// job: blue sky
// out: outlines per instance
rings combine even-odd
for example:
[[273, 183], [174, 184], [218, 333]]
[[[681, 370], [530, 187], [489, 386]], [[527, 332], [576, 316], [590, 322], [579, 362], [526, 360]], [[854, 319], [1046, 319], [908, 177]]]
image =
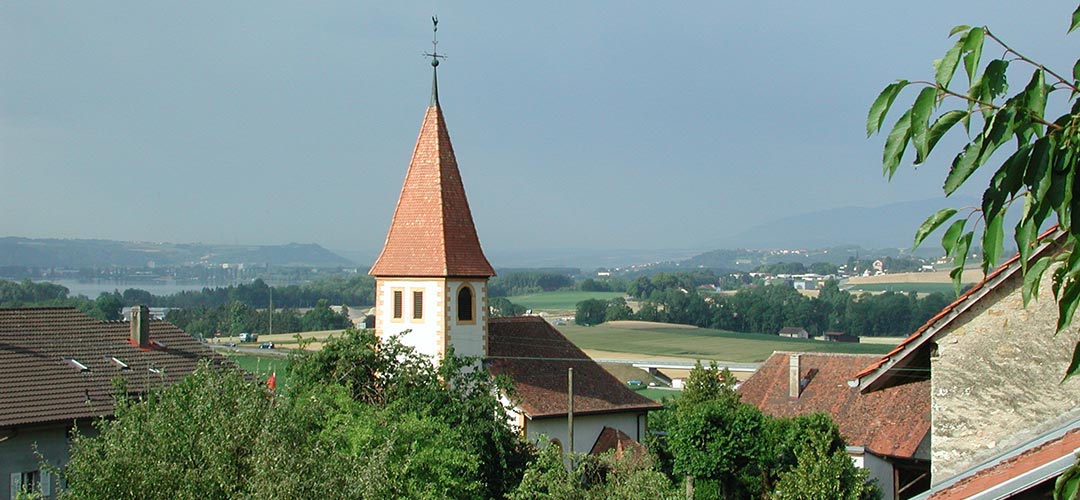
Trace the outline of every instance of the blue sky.
[[1073, 5], [1063, 2], [969, 1], [945, 2], [455, 2], [77, 2], [41, 1], [0, 3], [0, 220], [0, 236], [91, 238], [150, 241], [261, 244], [311, 242], [339, 250], [375, 251], [381, 247], [430, 93], [430, 15], [440, 18], [440, 96], [480, 236], [488, 253], [569, 249], [704, 249], [728, 235], [786, 215], [846, 206], [869, 206], [939, 197], [951, 150], [916, 170], [904, 167], [891, 183], [880, 175], [881, 137], [865, 139], [865, 112], [880, 89], [897, 78], [930, 79], [932, 62], [948, 48], [947, 32], [956, 24], [986, 25], [1018, 49], [1069, 74], [1080, 40], [1064, 34]]

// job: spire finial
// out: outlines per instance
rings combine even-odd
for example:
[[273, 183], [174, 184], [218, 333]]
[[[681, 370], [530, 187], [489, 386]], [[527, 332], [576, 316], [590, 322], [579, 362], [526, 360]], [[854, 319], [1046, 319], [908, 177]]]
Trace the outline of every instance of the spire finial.
[[433, 75], [432, 96], [430, 106], [439, 106], [437, 84], [437, 68], [439, 64], [439, 59], [441, 58], [445, 59], [447, 56], [437, 53], [437, 30], [438, 20], [437, 16], [432, 16], [433, 28], [433, 49], [431, 53], [424, 53], [423, 55], [431, 58], [431, 64], [433, 68]]

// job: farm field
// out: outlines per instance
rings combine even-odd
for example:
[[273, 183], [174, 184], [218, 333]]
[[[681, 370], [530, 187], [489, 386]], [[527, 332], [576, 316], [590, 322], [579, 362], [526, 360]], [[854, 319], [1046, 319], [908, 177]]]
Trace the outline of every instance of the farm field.
[[941, 293], [948, 296], [953, 296], [955, 289], [951, 283], [870, 283], [850, 286], [844, 288], [850, 292], [882, 292], [886, 291], [901, 292], [913, 292], [920, 294]]
[[761, 334], [748, 334], [679, 326], [651, 324], [638, 325], [633, 322], [617, 322], [613, 324], [607, 323], [591, 327], [572, 325], [561, 325], [558, 329], [580, 348], [592, 351], [595, 357], [641, 359], [661, 357], [694, 360], [717, 360], [733, 362], [762, 362], [775, 351], [827, 352], [873, 354], [885, 354], [896, 344], [862, 344], [832, 343], [814, 340], [791, 339]]
[[506, 298], [512, 302], [523, 306], [534, 311], [542, 311], [555, 314], [574, 313], [578, 302], [589, 299], [610, 300], [614, 298], [625, 296], [620, 292], [560, 291], [511, 296]]

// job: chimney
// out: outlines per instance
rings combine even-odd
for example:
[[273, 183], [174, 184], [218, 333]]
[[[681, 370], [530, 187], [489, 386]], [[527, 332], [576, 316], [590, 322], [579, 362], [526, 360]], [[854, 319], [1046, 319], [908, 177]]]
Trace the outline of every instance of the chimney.
[[149, 309], [145, 304], [131, 307], [130, 336], [131, 343], [139, 347], [144, 348], [149, 347], [149, 324], [150, 318]]
[[799, 353], [791, 353], [789, 356], [789, 398], [799, 398], [801, 390], [800, 377], [800, 368]]

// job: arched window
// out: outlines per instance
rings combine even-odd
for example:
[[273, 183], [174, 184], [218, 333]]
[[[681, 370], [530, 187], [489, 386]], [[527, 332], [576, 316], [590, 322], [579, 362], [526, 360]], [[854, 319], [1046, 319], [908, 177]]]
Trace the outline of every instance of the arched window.
[[473, 321], [473, 313], [474, 309], [473, 302], [473, 295], [471, 287], [465, 285], [460, 288], [457, 298], [458, 321]]

